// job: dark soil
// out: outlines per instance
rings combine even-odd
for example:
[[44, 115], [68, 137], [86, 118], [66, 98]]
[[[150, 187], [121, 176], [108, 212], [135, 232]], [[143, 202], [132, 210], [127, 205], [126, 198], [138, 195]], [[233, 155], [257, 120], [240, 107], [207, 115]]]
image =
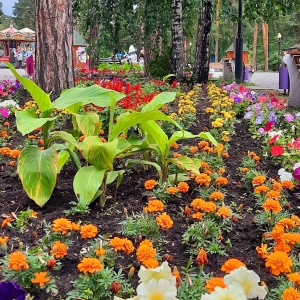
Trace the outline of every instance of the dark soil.
[[[230, 183], [227, 188], [227, 202], [235, 201], [238, 205], [243, 204], [243, 217], [234, 226], [233, 231], [224, 235], [224, 239], [230, 239], [232, 245], [227, 256], [209, 255], [209, 263], [205, 268], [205, 272], [213, 272], [215, 276], [225, 276], [219, 269], [224, 261], [231, 257], [239, 258], [251, 269], [258, 273], [269, 288], [275, 287], [276, 281], [264, 267], [264, 263], [256, 254], [255, 247], [261, 243], [261, 233], [253, 221], [254, 201], [249, 190], [240, 183], [241, 179], [237, 168], [241, 166], [242, 154], [248, 151], [260, 152], [260, 144], [251, 138], [244, 120], [236, 124], [235, 133], [231, 138], [229, 153], [230, 157], [226, 161], [226, 175]], [[51, 199], [41, 208], [28, 198], [23, 189], [20, 181], [8, 164], [5, 158], [0, 163], [0, 215], [4, 215], [25, 210], [29, 207], [38, 212], [38, 218], [31, 220], [27, 230], [23, 233], [12, 227], [6, 227], [0, 230], [0, 236], [5, 235], [9, 236], [9, 250], [17, 250], [19, 241], [23, 242], [26, 247], [33, 247], [44, 234], [43, 229], [43, 220], [50, 224], [54, 219], [64, 217], [64, 211], [71, 207], [70, 201], [76, 201], [72, 186], [75, 171], [72, 165], [68, 165], [59, 176], [58, 182]], [[116, 202], [112, 200], [115, 193], [114, 187], [109, 187], [108, 196], [112, 196], [107, 202], [103, 211], [94, 205], [91, 206], [90, 214], [84, 216], [78, 215], [67, 217], [75, 221], [83, 220], [87, 224], [97, 225], [101, 235], [120, 236], [120, 221], [124, 220], [123, 208], [126, 207], [129, 215], [133, 212], [140, 212], [147, 202], [147, 198], [143, 184], [148, 179], [158, 178], [155, 170], [144, 171], [140, 168], [133, 168], [131, 172], [127, 172], [117, 192]], [[174, 222], [174, 227], [165, 232], [165, 239], [168, 241], [160, 252], [161, 256], [168, 254], [173, 256], [173, 260], [169, 265], [176, 266], [181, 270], [186, 266], [189, 258], [188, 247], [182, 244], [182, 235], [185, 229], [185, 221], [180, 214], [180, 207], [187, 205], [196, 197], [190, 192], [179, 202], [171, 202], [166, 205], [166, 212], [170, 214]], [[62, 260], [62, 269], [55, 274], [60, 297], [55, 299], [64, 299], [67, 292], [73, 288], [70, 282], [78, 277], [77, 265], [80, 259], [79, 254], [84, 245], [85, 241], [80, 239], [70, 246], [67, 257]], [[209, 118], [204, 111], [208, 104], [203, 97], [198, 106], [197, 122], [191, 131], [197, 133], [204, 130], [210, 123]], [[130, 258], [119, 261], [115, 268], [123, 267], [128, 273], [128, 265], [133, 264], [138, 270], [139, 264]], [[273, 165], [268, 162], [259, 166], [271, 176], [276, 177], [277, 171]], [[12, 149], [24, 139], [17, 134], [12, 141]], [[39, 299], [51, 299], [44, 295], [37, 295]], [[253, 208], [252, 213], [247, 208]]]

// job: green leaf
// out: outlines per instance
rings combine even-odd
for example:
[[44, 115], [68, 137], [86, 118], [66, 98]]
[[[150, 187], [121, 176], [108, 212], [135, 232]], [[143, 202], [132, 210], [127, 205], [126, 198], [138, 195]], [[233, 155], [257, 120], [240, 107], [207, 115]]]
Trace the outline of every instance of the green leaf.
[[175, 142], [182, 139], [195, 138], [200, 137], [200, 134], [196, 134], [196, 135], [191, 133], [187, 131], [177, 131], [175, 132], [174, 132], [169, 140], [169, 146]]
[[183, 170], [189, 173], [191, 172], [195, 174], [199, 174], [200, 173], [199, 171], [200, 165], [201, 167], [202, 160], [194, 158], [191, 158], [184, 156], [177, 158], [169, 158], [168, 161], [173, 164], [176, 165]]
[[151, 101], [142, 108], [142, 112], [156, 110], [160, 109], [164, 104], [168, 103], [173, 101], [176, 95], [176, 93], [174, 92], [162, 92], [154, 97], [152, 101]]
[[115, 181], [116, 177], [117, 179], [118, 177], [117, 188], [120, 183], [123, 177], [123, 175], [125, 171], [126, 170], [120, 170], [116, 171], [111, 171], [107, 173], [107, 176], [106, 183], [109, 184]]
[[48, 122], [54, 121], [57, 117], [51, 118], [38, 118], [38, 117], [35, 112], [31, 110], [26, 109], [24, 110], [15, 112], [16, 118], [16, 124], [18, 129], [21, 133], [23, 135], [27, 134], [33, 131], [37, 128], [42, 126]]
[[127, 168], [131, 168], [132, 166], [136, 164], [145, 165], [150, 165], [154, 167], [155, 167], [159, 174], [159, 177], [161, 177], [161, 168], [159, 164], [152, 162], [144, 160], [130, 159], [128, 159], [125, 164]]
[[45, 92], [33, 82], [33, 81], [18, 74], [12, 64], [8, 63], [4, 63], [11, 71], [14, 75], [19, 81], [27, 90], [35, 101], [42, 112], [48, 110], [52, 108], [52, 104], [51, 102], [50, 95]]
[[55, 187], [58, 170], [58, 158], [57, 153], [54, 147], [51, 147], [45, 150], [41, 150], [36, 146], [30, 145], [22, 150], [18, 162], [18, 167], [17, 171], [21, 180], [23, 186], [28, 196], [37, 204], [41, 207], [49, 200]]
[[199, 135], [199, 137], [210, 141], [211, 142], [216, 146], [218, 145], [218, 143], [215, 139], [211, 134], [210, 132], [201, 132]]
[[102, 183], [106, 170], [101, 170], [97, 169], [93, 166], [86, 166], [88, 167], [83, 167], [79, 169], [74, 178], [73, 185], [74, 191], [79, 201], [78, 205], [79, 204], [87, 205], [91, 203], [94, 198], [95, 195], [99, 189]]
[[84, 114], [76, 114], [75, 116], [78, 127], [83, 134], [87, 137], [88, 136], [97, 135], [99, 132], [99, 125], [101, 122], [99, 118], [99, 115], [95, 113], [88, 113]]
[[62, 140], [69, 143], [73, 145], [77, 148], [80, 148], [80, 145], [74, 137], [70, 133], [63, 131], [53, 131], [49, 137], [49, 141], [60, 140]]
[[163, 82], [165, 82], [168, 78], [173, 77], [177, 78], [176, 77], [176, 74], [169, 74], [164, 77], [163, 78]]

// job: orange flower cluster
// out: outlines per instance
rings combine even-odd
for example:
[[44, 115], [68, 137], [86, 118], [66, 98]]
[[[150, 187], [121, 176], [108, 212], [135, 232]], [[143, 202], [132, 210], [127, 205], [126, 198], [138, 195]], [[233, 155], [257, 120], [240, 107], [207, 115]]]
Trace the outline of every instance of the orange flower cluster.
[[149, 212], [150, 213], [154, 213], [159, 211], [163, 211], [164, 210], [164, 206], [163, 202], [157, 199], [153, 199], [155, 200], [151, 200], [147, 203], [149, 204], [145, 207], [145, 210]]
[[5, 155], [10, 157], [11, 158], [18, 158], [20, 154], [21, 151], [16, 149], [14, 150], [12, 150], [8, 147], [2, 147], [4, 148], [0, 148], [0, 155], [1, 153], [4, 157]]
[[103, 247], [99, 247], [101, 248], [97, 249], [94, 251], [97, 256], [103, 257], [105, 255], [106, 251]]
[[270, 189], [268, 186], [264, 185], [260, 185], [256, 187], [255, 186], [254, 193], [261, 194], [268, 192]]
[[179, 147], [179, 146], [177, 142], [173, 142], [170, 147], [174, 149], [178, 149]]
[[300, 273], [298, 272], [294, 272], [296, 273], [291, 273], [287, 275], [287, 277], [289, 280], [290, 281], [297, 284], [299, 287], [300, 283]]
[[144, 184], [145, 189], [150, 190], [152, 190], [157, 184], [158, 183], [154, 180], [147, 180]]
[[242, 171], [240, 172], [246, 173], [250, 171], [250, 169], [248, 168], [244, 167], [240, 169]]
[[220, 207], [216, 213], [216, 215], [217, 215], [225, 219], [225, 218], [229, 218], [231, 213], [230, 209], [227, 207], [223, 206], [221, 207]]
[[66, 256], [67, 254], [67, 245], [63, 243], [59, 242], [61, 241], [55, 241], [51, 246], [50, 254], [54, 255], [55, 258], [62, 258]]
[[160, 214], [162, 215], [159, 215], [156, 217], [157, 225], [161, 227], [161, 229], [169, 229], [173, 227], [173, 222], [171, 218], [168, 214], [164, 213]]
[[198, 152], [199, 148], [197, 146], [193, 146], [189, 149], [190, 153], [194, 153], [193, 154]]
[[272, 253], [267, 257], [266, 262], [265, 264], [266, 268], [270, 268], [271, 275], [272, 274], [276, 276], [280, 275], [282, 273], [290, 273], [292, 264], [293, 264], [291, 259], [286, 252], [281, 252], [277, 251]]
[[273, 190], [271, 190], [267, 192], [265, 196], [267, 197], [265, 198], [269, 198], [276, 199], [281, 198], [281, 196], [280, 192]]
[[142, 241], [137, 249], [136, 254], [136, 256], [139, 262], [143, 264], [146, 268], [154, 268], [158, 266], [160, 264], [159, 263], [155, 258], [156, 254], [156, 250], [153, 248], [153, 244], [149, 240], [146, 240]]
[[205, 250], [201, 248], [200, 250], [199, 248], [198, 257], [197, 255], [196, 261], [199, 266], [203, 266], [207, 264], [208, 264], [208, 260], [206, 251]]
[[198, 143], [198, 147], [202, 149], [206, 147], [209, 147], [209, 143], [206, 141], [201, 141]]
[[195, 177], [195, 181], [201, 186], [205, 186], [208, 187], [211, 181], [211, 177], [208, 175], [204, 173], [201, 173]]
[[259, 162], [260, 158], [255, 152], [249, 152], [248, 155], [250, 157], [257, 162]]
[[266, 177], [262, 175], [260, 175], [255, 177], [254, 177], [252, 181], [252, 185], [259, 185], [263, 184], [266, 180]]
[[38, 272], [34, 274], [34, 278], [30, 281], [35, 284], [39, 284], [40, 287], [44, 286], [45, 284], [46, 283], [50, 281], [50, 279], [51, 278], [47, 277], [47, 272]]
[[224, 283], [224, 279], [221, 277], [214, 277], [206, 281], [206, 284], [205, 288], [208, 292], [212, 293], [214, 291], [215, 287], [217, 287], [226, 288], [226, 284]]
[[215, 203], [208, 201], [206, 201], [200, 198], [197, 198], [193, 200], [190, 205], [195, 211], [199, 211], [200, 210], [207, 213], [214, 212], [216, 209], [217, 208]]
[[95, 226], [91, 224], [87, 224], [89, 225], [85, 225], [81, 227], [80, 233], [81, 237], [85, 239], [88, 238], [94, 238], [98, 233], [98, 228]]
[[216, 185], [220, 185], [218, 186], [223, 185], [227, 185], [228, 183], [228, 179], [225, 177], [218, 177], [215, 181]]
[[281, 205], [280, 205], [279, 201], [271, 199], [267, 199], [263, 204], [263, 208], [264, 208], [266, 212], [270, 212], [277, 213], [281, 211], [282, 209]]
[[242, 266], [246, 267], [246, 265], [244, 263], [237, 259], [233, 258], [229, 259], [222, 265], [221, 270], [227, 273], [229, 273], [234, 270], [240, 268]]
[[268, 251], [268, 246], [269, 245], [265, 244], [262, 243], [260, 247], [258, 245], [256, 248], [257, 253], [260, 258], [265, 259], [266, 259], [269, 254]]
[[296, 289], [292, 287], [291, 287], [287, 288], [287, 289], [283, 291], [281, 300], [299, 300], [300, 298], [300, 292]]
[[167, 189], [167, 193], [173, 195], [177, 193], [178, 191], [179, 190], [175, 187], [170, 187]]
[[72, 222], [67, 219], [63, 218], [60, 218], [53, 221], [52, 230], [56, 232], [61, 232], [63, 234], [67, 234], [68, 229], [69, 230], [72, 230]]
[[282, 186], [287, 189], [292, 190], [295, 186], [295, 185], [292, 181], [288, 180], [283, 180], [282, 182]]
[[98, 271], [101, 271], [103, 267], [101, 263], [98, 259], [94, 258], [83, 258], [77, 266], [80, 272], [89, 273], [91, 274]]
[[10, 254], [8, 261], [8, 268], [11, 269], [15, 271], [27, 270], [29, 267], [26, 256], [20, 251], [16, 251], [16, 252]]
[[8, 138], [8, 134], [7, 131], [4, 130], [0, 132], [0, 137], [4, 138], [4, 139]]
[[132, 253], [134, 251], [134, 247], [132, 242], [126, 238], [122, 238], [114, 237], [114, 238], [110, 240], [109, 245], [110, 246], [114, 248], [114, 251], [122, 251], [128, 254]]
[[201, 220], [203, 217], [202, 213], [200, 212], [196, 212], [192, 214], [192, 218], [197, 220]]
[[178, 190], [183, 193], [187, 193], [189, 190], [189, 185], [185, 182], [179, 182], [177, 186]]
[[212, 200], [218, 201], [219, 200], [223, 200], [224, 198], [224, 194], [221, 192], [213, 192], [210, 196], [209, 198]]

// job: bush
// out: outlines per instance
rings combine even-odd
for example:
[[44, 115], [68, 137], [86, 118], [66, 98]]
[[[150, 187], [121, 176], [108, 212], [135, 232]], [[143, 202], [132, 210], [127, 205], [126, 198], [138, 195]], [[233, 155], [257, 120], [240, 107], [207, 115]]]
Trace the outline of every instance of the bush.
[[149, 72], [151, 77], [156, 78], [162, 79], [165, 76], [171, 73], [171, 62], [170, 64], [171, 56], [171, 48], [169, 47], [165, 47], [161, 56], [157, 53], [154, 53], [154, 55], [155, 59], [149, 62]]

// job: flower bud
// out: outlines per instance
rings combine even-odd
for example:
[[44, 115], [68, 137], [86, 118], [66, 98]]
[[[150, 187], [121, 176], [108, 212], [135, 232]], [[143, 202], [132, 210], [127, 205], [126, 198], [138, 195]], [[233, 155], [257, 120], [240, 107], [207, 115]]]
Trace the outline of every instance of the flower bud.
[[110, 291], [114, 294], [118, 293], [118, 292], [121, 288], [121, 284], [119, 282], [115, 281], [111, 284], [111, 285], [109, 289], [110, 289]]
[[134, 274], [135, 270], [135, 268], [133, 267], [131, 267], [128, 273], [128, 279], [131, 279]]

